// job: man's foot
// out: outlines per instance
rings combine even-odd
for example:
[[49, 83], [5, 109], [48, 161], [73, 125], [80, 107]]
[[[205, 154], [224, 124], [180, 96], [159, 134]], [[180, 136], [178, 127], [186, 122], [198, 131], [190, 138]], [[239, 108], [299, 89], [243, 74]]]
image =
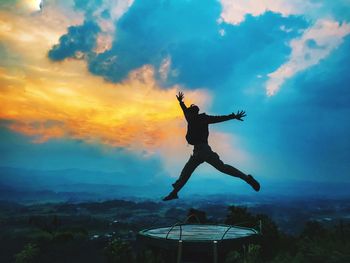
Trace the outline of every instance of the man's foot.
[[178, 196], [176, 192], [171, 192], [170, 194], [162, 199], [164, 201], [169, 201], [174, 199], [178, 199]]
[[259, 182], [254, 179], [252, 175], [248, 175], [247, 178], [247, 180], [246, 180], [249, 185], [251, 185], [254, 190], [258, 192], [260, 190], [260, 186]]

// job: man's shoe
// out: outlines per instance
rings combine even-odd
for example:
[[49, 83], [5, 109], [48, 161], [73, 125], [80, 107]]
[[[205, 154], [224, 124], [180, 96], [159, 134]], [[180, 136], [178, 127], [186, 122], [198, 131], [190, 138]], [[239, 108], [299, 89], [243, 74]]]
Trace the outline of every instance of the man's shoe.
[[247, 178], [247, 183], [252, 186], [253, 189], [258, 192], [260, 190], [260, 186], [259, 182], [254, 179], [252, 175], [248, 175]]
[[170, 194], [162, 199], [164, 201], [169, 201], [174, 199], [178, 199], [178, 196], [176, 192], [171, 192]]

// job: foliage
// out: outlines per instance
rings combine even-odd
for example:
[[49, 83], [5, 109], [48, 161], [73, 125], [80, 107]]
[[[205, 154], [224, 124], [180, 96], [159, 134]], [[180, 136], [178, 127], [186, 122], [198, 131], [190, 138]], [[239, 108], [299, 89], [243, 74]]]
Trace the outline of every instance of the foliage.
[[225, 263], [256, 263], [261, 262], [260, 260], [261, 246], [259, 245], [251, 244], [246, 247], [243, 248], [243, 251], [239, 252], [235, 250], [236, 251], [233, 251], [229, 252], [225, 259]]
[[106, 258], [108, 263], [130, 263], [134, 261], [134, 257], [132, 249], [129, 243], [117, 239], [113, 239], [107, 246], [104, 250]]
[[350, 262], [350, 224], [345, 225], [341, 222], [332, 228], [328, 229], [323, 226], [318, 222], [314, 221], [310, 221], [305, 224], [304, 229], [300, 235], [295, 241], [297, 248], [294, 253], [287, 249], [281, 250], [279, 254], [272, 260], [268, 263], [341, 263]]
[[[152, 221], [158, 217], [165, 226], [173, 223], [173, 219], [169, 219], [165, 216], [170, 214], [186, 216], [186, 211], [183, 206], [174, 206], [166, 210], [160, 207], [157, 213], [153, 212], [157, 209], [154, 203], [149, 203], [149, 208], [142, 207], [141, 203], [112, 201], [100, 203], [67, 204], [59, 205], [47, 204], [40, 206], [29, 206], [25, 209], [8, 210], [0, 216], [0, 262], [49, 262], [54, 263], [69, 262], [73, 257], [75, 262], [126, 262], [159, 263], [168, 262], [173, 256], [162, 250], [153, 248], [148, 248], [142, 251], [136, 251], [135, 235], [130, 235], [130, 230], [135, 233], [144, 228], [143, 222], [147, 220]], [[280, 230], [277, 225], [269, 216], [262, 214], [253, 214], [246, 207], [230, 206], [225, 220], [226, 224], [250, 227], [257, 227], [262, 220], [262, 235], [244, 248], [239, 246], [227, 254], [219, 255], [220, 262], [231, 263], [350, 263], [350, 223], [340, 222], [336, 225], [310, 221], [305, 223], [303, 229], [299, 228], [299, 235], [287, 234]], [[222, 222], [223, 214], [221, 213], [221, 220], [217, 219], [215, 207], [211, 212], [198, 210], [194, 208], [187, 210], [187, 215], [192, 215], [192, 222], [198, 223], [197, 218], [202, 222], [207, 222], [206, 212], [218, 222]], [[120, 218], [126, 213], [133, 215], [125, 220]], [[99, 211], [96, 215], [89, 211]]]
[[35, 259], [38, 255], [40, 250], [39, 249], [35, 244], [30, 243], [26, 245], [25, 246], [22, 251], [15, 255], [15, 262], [18, 263], [26, 263], [35, 262]]
[[237, 251], [231, 251], [226, 255], [225, 259], [225, 263], [243, 263], [244, 259], [242, 255], [242, 253], [240, 253]]
[[279, 231], [277, 226], [269, 216], [263, 214], [253, 215], [248, 212], [247, 208], [243, 207], [231, 206], [229, 208], [229, 212], [226, 218], [226, 224], [243, 226], [257, 228], [260, 221], [263, 227], [262, 234], [260, 238], [261, 252], [261, 257], [265, 259], [270, 259], [274, 257], [276, 252], [284, 242], [282, 237], [283, 237]]
[[203, 211], [192, 208], [190, 209], [189, 210], [187, 216], [187, 223], [206, 223], [207, 221], [206, 213]]
[[165, 263], [166, 261], [161, 253], [157, 253], [151, 250], [147, 249], [146, 248], [138, 257], [138, 258], [137, 262], [144, 263]]
[[315, 221], [308, 221], [305, 225], [301, 235], [302, 238], [307, 238], [312, 239], [319, 238], [324, 236], [326, 232], [326, 230], [319, 222]]

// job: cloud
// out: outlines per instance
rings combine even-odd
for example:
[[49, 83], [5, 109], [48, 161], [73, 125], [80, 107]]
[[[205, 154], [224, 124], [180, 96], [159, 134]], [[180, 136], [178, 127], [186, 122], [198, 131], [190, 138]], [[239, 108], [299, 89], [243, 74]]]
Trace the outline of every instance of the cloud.
[[21, 1], [23, 4], [27, 6], [27, 8], [33, 11], [40, 11], [41, 9], [41, 2], [43, 1], [39, 0], [28, 0], [26, 1]]
[[[185, 92], [187, 104], [194, 102], [204, 110], [208, 108], [211, 96], [206, 89], [188, 89], [184, 86], [176, 85], [168, 85], [166, 89], [157, 82], [156, 76], [161, 76], [165, 79], [175, 75], [171, 58], [166, 56], [161, 62], [162, 67], [156, 68], [152, 65], [144, 65], [128, 73], [126, 78], [118, 83], [105, 82], [102, 78], [89, 73], [85, 60], [63, 60], [59, 63], [55, 63], [46, 56], [47, 51], [54, 43], [58, 43], [61, 35], [71, 37], [64, 40], [54, 49], [63, 57], [70, 53], [66, 49], [78, 51], [83, 49], [70, 45], [69, 39], [81, 41], [80, 34], [87, 29], [86, 22], [82, 24], [82, 16], [78, 13], [71, 16], [75, 18], [71, 20], [54, 12], [53, 6], [47, 8], [36, 17], [9, 14], [4, 12], [0, 24], [6, 29], [0, 32], [4, 44], [0, 55], [6, 57], [8, 62], [0, 68], [0, 99], [1, 103], [0, 120], [5, 121], [1, 125], [30, 138], [34, 144], [29, 148], [45, 148], [66, 140], [77, 141], [84, 145], [98, 145], [106, 149], [119, 149], [148, 160], [158, 160], [166, 169], [172, 167], [173, 177], [178, 174], [191, 152], [191, 148], [186, 146], [186, 142], [184, 137], [186, 126], [183, 115], [175, 97], [176, 92], [180, 90]], [[10, 67], [11, 53], [17, 54], [21, 59]], [[219, 144], [218, 151], [231, 153], [228, 145]], [[224, 137], [228, 140], [232, 136], [222, 132], [220, 138]], [[62, 19], [65, 24], [61, 27], [56, 19]], [[180, 155], [185, 157], [184, 162], [178, 162]], [[70, 166], [73, 162], [64, 162], [62, 156], [62, 162]], [[71, 29], [64, 33], [66, 26]], [[16, 161], [16, 154], [11, 161]], [[38, 25], [33, 27], [29, 24]]]
[[14, 1], [10, 0], [4, 0], [0, 2], [0, 7], [3, 9], [7, 9], [12, 6], [14, 5]]
[[0, 5], [1, 9], [10, 10], [14, 11], [18, 13], [35, 13], [41, 10], [41, 0], [2, 0], [0, 3]]
[[[182, 113], [176, 102], [175, 93], [181, 87], [173, 86], [168, 90], [164, 90], [156, 84], [154, 68], [149, 64], [128, 73], [128, 77], [122, 82], [118, 84], [108, 83], [99, 77], [94, 76], [89, 73], [86, 67], [85, 61], [79, 60], [62, 61], [61, 63], [53, 63], [47, 58], [46, 53], [51, 44], [57, 41], [66, 24], [61, 28], [57, 23], [62, 17], [49, 7], [37, 17], [12, 14], [1, 12], [0, 24], [3, 29], [0, 33], [2, 40], [1, 56], [5, 58], [8, 63], [0, 68], [0, 83], [1, 87], [0, 98], [2, 103], [0, 114], [1, 119], [10, 121], [9, 127], [16, 131], [32, 137], [37, 142], [44, 142], [53, 138], [60, 138], [65, 137], [84, 140], [88, 142], [98, 141], [103, 144], [118, 147], [133, 148], [137, 151], [151, 151], [168, 136], [176, 136], [182, 128], [177, 127]], [[196, 96], [199, 103], [207, 101], [206, 91], [198, 91], [186, 92], [189, 102]], [[75, 26], [73, 31], [78, 35], [89, 27]], [[66, 19], [65, 22], [79, 23], [77, 14], [73, 20]], [[8, 56], [12, 53], [18, 55], [20, 59]]]
[[133, 4], [134, 0], [94, 0], [90, 1], [80, 0], [74, 0], [74, 7], [78, 10], [84, 12], [87, 18], [96, 18], [111, 19], [114, 21], [118, 20], [129, 8]]
[[319, 63], [323, 59], [327, 57], [331, 52], [342, 44], [344, 37], [350, 33], [350, 24], [346, 23], [341, 23], [331, 20], [318, 20], [314, 25], [304, 32], [300, 38], [294, 39], [290, 42], [291, 52], [290, 56], [287, 62], [282, 65], [275, 71], [267, 75], [269, 78], [266, 87], [266, 92], [268, 96], [275, 95], [278, 90], [279, 90], [286, 80], [292, 78], [295, 74]]
[[[89, 77], [83, 64], [76, 62], [74, 69], [77, 75], [65, 76], [63, 82], [56, 72], [56, 80], [44, 80], [32, 75], [26, 75], [23, 81], [9, 81], [0, 94], [0, 98], [3, 102], [0, 118], [12, 122], [7, 126], [15, 131], [25, 134], [34, 138], [35, 142], [40, 143], [53, 138], [60, 138], [64, 137], [83, 140], [92, 143], [99, 143], [114, 147], [121, 147], [136, 151], [153, 151], [168, 138], [178, 137], [185, 132], [180, 124], [182, 113], [176, 101], [175, 95], [178, 89], [177, 87], [162, 91], [154, 82], [154, 71], [149, 65], [130, 73], [129, 77], [121, 85], [109, 84], [96, 77]], [[196, 97], [199, 102], [203, 101], [202, 92], [186, 92], [188, 99]], [[137, 88], [137, 93], [129, 94], [130, 87]], [[80, 79], [79, 71], [84, 72], [85, 80]], [[10, 89], [14, 86], [22, 86], [21, 89]], [[1, 75], [1, 81], [5, 77], [6, 72]], [[80, 83], [75, 83], [78, 77]], [[73, 70], [68, 66], [67, 70]]]
[[[129, 71], [140, 67], [145, 64], [151, 64], [156, 68], [161, 67], [163, 61], [168, 57], [172, 60], [173, 70], [177, 70], [178, 60], [172, 49], [179, 50], [183, 50], [189, 41], [194, 40], [205, 35], [212, 35], [214, 41], [218, 38], [217, 27], [215, 21], [219, 11], [219, 5], [214, 1], [206, 1], [200, 7], [193, 2], [185, 1], [180, 1], [176, 3], [157, 1], [135, 1], [127, 12], [117, 21], [117, 34], [115, 40], [111, 49], [91, 59], [90, 64], [90, 70], [95, 74], [100, 75], [111, 81], [118, 82], [125, 78]], [[195, 13], [189, 11], [196, 9]]]
[[[343, 39], [344, 43], [332, 51], [332, 55], [325, 57], [322, 62], [299, 73], [291, 80], [284, 84], [286, 91], [277, 96], [272, 100], [268, 100], [269, 106], [262, 116], [274, 116], [271, 122], [264, 121], [264, 125], [257, 125], [256, 131], [261, 127], [261, 137], [269, 132], [273, 135], [268, 138], [272, 141], [265, 146], [265, 152], [269, 154], [270, 160], [274, 159], [274, 164], [271, 170], [271, 175], [283, 169], [282, 165], [299, 164], [286, 172], [295, 177], [302, 175], [313, 180], [348, 180], [350, 145], [348, 137], [350, 126], [348, 119], [350, 112], [350, 94], [349, 89], [350, 77], [348, 73], [350, 57], [350, 34]], [[283, 164], [276, 170], [275, 163]], [[336, 169], [337, 173], [333, 173]]]
[[[302, 90], [299, 91], [303, 96], [297, 100], [317, 109], [327, 112], [338, 112], [336, 119], [331, 116], [329, 122], [334, 124], [326, 125], [329, 126], [335, 127], [335, 119], [338, 124], [345, 122], [338, 120], [346, 116], [347, 116], [346, 111], [350, 109], [350, 94], [348, 88], [348, 83], [350, 83], [350, 77], [348, 73], [350, 57], [350, 33], [347, 36], [343, 38], [343, 43], [331, 53], [333, 54], [323, 59], [323, 63], [320, 63], [300, 73], [291, 81], [286, 84], [287, 87], [292, 85], [296, 87], [302, 87]], [[340, 126], [344, 133], [347, 130], [342, 123]], [[328, 131], [334, 131], [334, 127]], [[297, 98], [293, 98], [295, 101]], [[291, 96], [288, 98], [292, 99]]]
[[[341, 40], [346, 34], [348, 25], [345, 21], [349, 21], [350, 6], [348, 1], [337, 1], [336, 3], [332, 1], [296, 1], [282, 0], [242, 1], [235, 1], [221, 0], [222, 10], [219, 22], [223, 22], [235, 25], [240, 25], [251, 16], [258, 17], [270, 12], [278, 13], [285, 17], [299, 16], [304, 18], [310, 23], [310, 27], [304, 32], [302, 37], [298, 37], [290, 42], [291, 53], [288, 61], [279, 66], [277, 70], [271, 72], [266, 76], [269, 78], [266, 84], [266, 92], [268, 96], [274, 95], [280, 88], [287, 79], [294, 77], [296, 73], [300, 72], [320, 62], [332, 52], [332, 51], [341, 44]], [[291, 29], [284, 25], [280, 25], [280, 29], [289, 33]], [[321, 36], [309, 36], [320, 32]], [[332, 39], [332, 30], [335, 30], [334, 39]], [[323, 46], [317, 42], [325, 42]]]
[[320, 4], [320, 9], [316, 10], [314, 16], [325, 18], [332, 19], [339, 21], [345, 21], [349, 22], [350, 20], [350, 1], [346, 0], [331, 1], [327, 1], [317, 0], [316, 2]]
[[237, 25], [241, 23], [245, 20], [247, 15], [255, 16], [259, 16], [269, 11], [280, 14], [285, 17], [292, 15], [299, 15], [307, 13], [310, 10], [320, 7], [322, 5], [314, 1], [306, 0], [261, 0], [257, 1], [253, 0], [238, 1], [226, 0], [221, 0], [222, 10], [220, 17], [219, 22], [223, 21], [224, 22], [232, 24]]
[[[145, 65], [152, 65], [159, 74], [156, 75], [157, 80], [161, 82], [165, 88], [176, 83], [185, 85], [190, 88], [219, 86], [227, 80], [233, 70], [241, 65], [248, 58], [254, 55], [258, 57], [261, 52], [265, 52], [269, 46], [273, 46], [278, 50], [283, 50], [281, 56], [285, 56], [286, 47], [285, 42], [291, 38], [299, 35], [298, 30], [305, 27], [305, 21], [301, 18], [283, 18], [279, 14], [267, 13], [257, 18], [251, 17], [238, 27], [227, 24], [218, 24], [217, 20], [220, 15], [221, 7], [218, 2], [206, 0], [200, 6], [194, 1], [179, 1], [175, 3], [160, 1], [135, 1], [121, 17], [115, 21], [116, 31], [112, 36], [109, 29], [98, 38], [100, 48], [96, 48], [98, 54], [87, 58], [89, 69], [92, 73], [103, 77], [109, 81], [118, 83], [127, 77], [129, 72]], [[98, 23], [100, 27], [113, 28], [100, 15], [88, 16]], [[280, 29], [281, 25], [288, 26], [288, 32]], [[280, 54], [275, 54], [273, 60], [280, 58]]]
[[[138, 176], [158, 171], [177, 177], [193, 148], [187, 147], [185, 139], [186, 123], [174, 95], [179, 90], [185, 91], [187, 103], [196, 103], [209, 114], [226, 114], [228, 110], [247, 109], [248, 116], [243, 125], [236, 123], [219, 124], [211, 127], [210, 144], [224, 161], [259, 177], [293, 177], [307, 176], [310, 180], [329, 179], [334, 169], [340, 172], [336, 175], [347, 181], [349, 146], [348, 134], [349, 98], [348, 86], [349, 36], [340, 31], [348, 27], [348, 9], [344, 8], [345, 1], [284, 2], [256, 1], [253, 10], [243, 10], [239, 19], [217, 22], [222, 14], [222, 5], [217, 1], [125, 1], [77, 1], [73, 8], [73, 1], [47, 1], [43, 12], [11, 9], [0, 7], [0, 102], [0, 117], [7, 133], [15, 136], [9, 141], [9, 136], [0, 137], [6, 147], [1, 148], [2, 164], [49, 168], [84, 167], [111, 170], [119, 169]], [[65, 58], [58, 63], [48, 58], [47, 53], [54, 46], [64, 49], [59, 40], [63, 36], [74, 39], [80, 35], [75, 32], [68, 32], [71, 27], [78, 31], [89, 23], [96, 25], [100, 30], [90, 35], [91, 45], [84, 49], [84, 60]], [[295, 54], [299, 54], [292, 79], [274, 75], [276, 80], [281, 78], [288, 94], [282, 93], [272, 99], [265, 99], [265, 86], [269, 73], [274, 72], [292, 59]], [[204, 164], [196, 172], [205, 176], [219, 173]], [[79, 56], [83, 54], [79, 46], [67, 45], [67, 50], [75, 49]], [[299, 66], [320, 59], [317, 63], [297, 71]], [[311, 10], [306, 3], [311, 3], [322, 7]], [[296, 108], [298, 112], [298, 125], [290, 121], [296, 117]], [[328, 21], [329, 27], [322, 23], [316, 28], [318, 21]], [[19, 137], [25, 140], [24, 146], [19, 146]], [[326, 57], [321, 58], [326, 50], [332, 50]], [[242, 5], [250, 1], [236, 1]], [[300, 53], [292, 53], [299, 47]]]
[[[20, 12], [16, 9], [10, 11], [0, 10], [0, 37], [4, 46], [5, 44], [10, 53], [18, 54], [19, 57], [24, 57], [32, 59], [47, 59], [41, 56], [43, 54], [47, 54], [47, 52], [53, 45], [57, 43], [60, 36], [66, 33], [66, 28], [80, 24], [83, 22], [83, 17], [79, 14], [73, 11], [61, 1], [59, 5], [47, 4], [44, 11], [34, 15], [27, 12]], [[30, 51], [26, 52], [26, 50], [34, 49], [35, 44], [35, 52]], [[45, 53], [39, 52], [41, 50], [45, 50]], [[15, 52], [20, 49], [23, 52]], [[34, 57], [39, 54], [41, 57]]]
[[96, 43], [97, 35], [100, 31], [100, 29], [97, 24], [91, 21], [85, 21], [83, 25], [79, 26], [72, 26], [68, 28], [67, 34], [61, 36], [59, 40], [59, 44], [54, 45], [50, 51], [49, 51], [48, 55], [50, 59], [56, 61], [60, 61], [70, 57], [79, 58], [79, 54], [83, 53], [83, 54], [92, 52], [95, 47]]
[[[158, 158], [145, 158], [140, 154], [117, 148], [109, 148], [96, 144], [87, 144], [79, 140], [74, 140], [66, 138], [61, 138], [53, 140], [40, 144], [34, 144], [30, 141], [30, 137], [10, 131], [0, 125], [0, 154], [2, 157], [0, 161], [0, 166], [13, 167], [22, 167], [27, 169], [52, 171], [59, 169], [79, 169], [83, 174], [82, 178], [78, 174], [74, 174], [72, 180], [80, 180], [80, 183], [88, 182], [101, 183], [107, 179], [110, 184], [134, 185], [136, 180], [139, 185], [149, 185], [153, 180], [158, 179], [158, 183], [164, 182], [166, 171], [163, 170], [162, 161]], [[99, 171], [112, 172], [108, 178], [102, 178], [91, 181], [91, 175], [95, 173], [90, 171]], [[52, 178], [56, 181], [60, 178]]]
[[75, 9], [83, 12], [87, 21], [92, 21], [98, 25], [101, 31], [98, 33], [96, 45], [94, 52], [98, 53], [102, 53], [108, 50], [112, 47], [113, 40], [115, 36], [116, 26], [117, 21], [125, 14], [133, 3], [133, 0], [99, 0], [89, 1], [75, 0], [74, 5]]

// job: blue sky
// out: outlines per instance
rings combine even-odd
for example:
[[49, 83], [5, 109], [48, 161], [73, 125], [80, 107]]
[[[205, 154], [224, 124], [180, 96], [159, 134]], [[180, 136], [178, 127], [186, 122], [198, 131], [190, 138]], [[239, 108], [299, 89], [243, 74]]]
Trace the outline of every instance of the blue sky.
[[[142, 182], [176, 178], [191, 153], [191, 148], [184, 139], [186, 125], [175, 97], [178, 91], [185, 92], [185, 102], [198, 104], [201, 110], [214, 115], [226, 114], [243, 109], [248, 113], [244, 122], [233, 121], [212, 126], [209, 142], [224, 161], [262, 180], [350, 181], [350, 126], [349, 122], [350, 104], [349, 78], [350, 60], [350, 1], [287, 0], [241, 1], [216, 0], [194, 1], [184, 0], [168, 1], [140, 0], [111, 1], [103, 0], [81, 1], [44, 1], [42, 10], [38, 9], [38, 1], [17, 0], [1, 2], [0, 64], [1, 112], [0, 166], [6, 166], [47, 170], [75, 168], [117, 172], [126, 175], [134, 174]], [[204, 164], [195, 172], [196, 180], [217, 178], [234, 186], [236, 182]]]

